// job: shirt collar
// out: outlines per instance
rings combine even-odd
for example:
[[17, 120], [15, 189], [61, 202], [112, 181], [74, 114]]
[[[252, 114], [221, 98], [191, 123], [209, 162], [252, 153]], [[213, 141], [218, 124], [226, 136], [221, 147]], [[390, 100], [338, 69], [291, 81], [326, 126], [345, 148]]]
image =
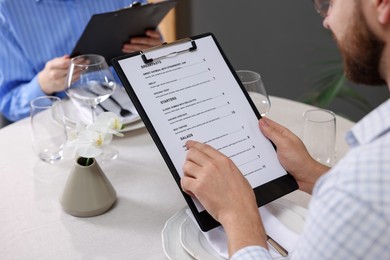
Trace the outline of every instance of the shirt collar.
[[353, 147], [354, 146], [367, 144], [386, 133], [386, 132], [390, 131], [390, 99], [386, 101], [358, 122], [347, 134], [346, 139], [348, 144]]

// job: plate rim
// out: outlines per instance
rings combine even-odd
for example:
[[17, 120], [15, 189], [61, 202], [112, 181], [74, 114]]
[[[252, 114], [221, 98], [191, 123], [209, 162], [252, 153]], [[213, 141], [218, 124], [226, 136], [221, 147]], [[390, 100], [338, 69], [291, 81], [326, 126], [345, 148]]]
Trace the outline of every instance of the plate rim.
[[[168, 236], [167, 234], [168, 230], [171, 226], [169, 225], [176, 224], [177, 226], [178, 231], [177, 229], [178, 234], [177, 235], [178, 239], [180, 240], [180, 228], [186, 216], [186, 214], [185, 210], [189, 207], [184, 207], [176, 212], [169, 218], [167, 219], [161, 232], [162, 244], [162, 246], [164, 253], [168, 259], [175, 259], [170, 252], [167, 252], [170, 250], [167, 250], [166, 243], [171, 244], [167, 242]], [[185, 259], [195, 259], [183, 248], [182, 248], [184, 253], [189, 257]], [[175, 222], [177, 222], [180, 221], [179, 225]], [[181, 245], [180, 241], [179, 242], [180, 246]], [[180, 260], [183, 259], [182, 257]]]
[[[182, 246], [190, 255], [196, 259], [202, 259], [202, 255], [198, 256], [195, 252], [192, 252], [191, 248], [189, 248], [187, 244], [182, 240], [184, 240], [183, 236], [185, 236], [183, 230], [186, 226], [190, 226], [194, 227], [197, 231], [197, 238], [194, 238], [199, 241], [199, 245], [208, 256], [213, 258], [214, 259], [226, 260], [226, 258], [224, 258], [217, 253], [211, 246], [212, 245], [207, 245], [210, 247], [206, 250], [200, 240], [203, 238], [206, 242], [207, 244], [208, 242], [207, 240], [202, 233], [198, 228], [193, 226], [195, 225], [188, 215], [187, 216], [181, 225], [180, 230], [180, 242]], [[209, 250], [213, 252], [215, 254], [210, 254]]]

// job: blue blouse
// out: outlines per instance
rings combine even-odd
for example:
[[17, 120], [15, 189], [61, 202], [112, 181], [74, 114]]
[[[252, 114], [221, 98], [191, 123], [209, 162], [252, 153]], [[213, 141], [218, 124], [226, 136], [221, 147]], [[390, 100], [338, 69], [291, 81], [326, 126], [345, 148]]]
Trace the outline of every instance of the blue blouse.
[[[122, 8], [131, 4], [134, 0], [6, 0], [0, 0], [0, 112], [12, 122], [29, 116], [29, 102], [35, 98], [46, 94], [42, 92], [37, 79], [37, 75], [44, 67], [47, 61], [70, 53], [84, 29], [90, 18], [94, 14], [112, 11]], [[56, 93], [57, 96], [64, 97], [64, 93]], [[143, 0], [137, 2], [148, 2]]]

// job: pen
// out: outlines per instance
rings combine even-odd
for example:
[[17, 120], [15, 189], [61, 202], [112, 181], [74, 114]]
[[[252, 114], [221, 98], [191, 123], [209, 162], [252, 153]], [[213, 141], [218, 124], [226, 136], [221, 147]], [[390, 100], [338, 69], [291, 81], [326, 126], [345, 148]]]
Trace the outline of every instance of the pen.
[[284, 257], [287, 257], [288, 255], [288, 251], [284, 248], [278, 243], [268, 235], [267, 236], [267, 242], [280, 254]]

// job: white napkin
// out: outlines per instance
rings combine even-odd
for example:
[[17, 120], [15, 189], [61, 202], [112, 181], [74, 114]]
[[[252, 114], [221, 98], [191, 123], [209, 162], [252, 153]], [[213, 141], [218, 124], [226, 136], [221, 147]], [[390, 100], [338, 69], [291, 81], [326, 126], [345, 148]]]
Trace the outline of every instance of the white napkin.
[[[299, 239], [300, 235], [294, 232], [287, 227], [273, 215], [267, 205], [259, 208], [259, 209], [266, 232], [270, 236], [288, 251], [290, 256], [294, 250], [296, 246]], [[199, 227], [191, 211], [189, 209], [185, 211], [189, 217], [198, 228], [205, 237], [212, 248], [222, 257], [226, 259], [228, 258], [227, 238], [224, 230], [222, 226], [219, 226], [207, 232], [203, 232]], [[282, 257], [273, 247], [269, 245], [269, 252], [273, 258], [280, 258]]]
[[[126, 124], [137, 121], [140, 119], [139, 115], [125, 90], [122, 86], [117, 86], [112, 96], [123, 108], [128, 110], [133, 113], [123, 118], [123, 124]], [[91, 108], [86, 105], [71, 99], [73, 104], [76, 108], [78, 116], [84, 123], [88, 123], [92, 122], [92, 117]], [[102, 106], [109, 111], [113, 112], [119, 116], [120, 116], [120, 109], [118, 105], [113, 102], [110, 97], [101, 103], [101, 107]], [[98, 105], [96, 109], [96, 114], [98, 115], [103, 112], [102, 108]]]

